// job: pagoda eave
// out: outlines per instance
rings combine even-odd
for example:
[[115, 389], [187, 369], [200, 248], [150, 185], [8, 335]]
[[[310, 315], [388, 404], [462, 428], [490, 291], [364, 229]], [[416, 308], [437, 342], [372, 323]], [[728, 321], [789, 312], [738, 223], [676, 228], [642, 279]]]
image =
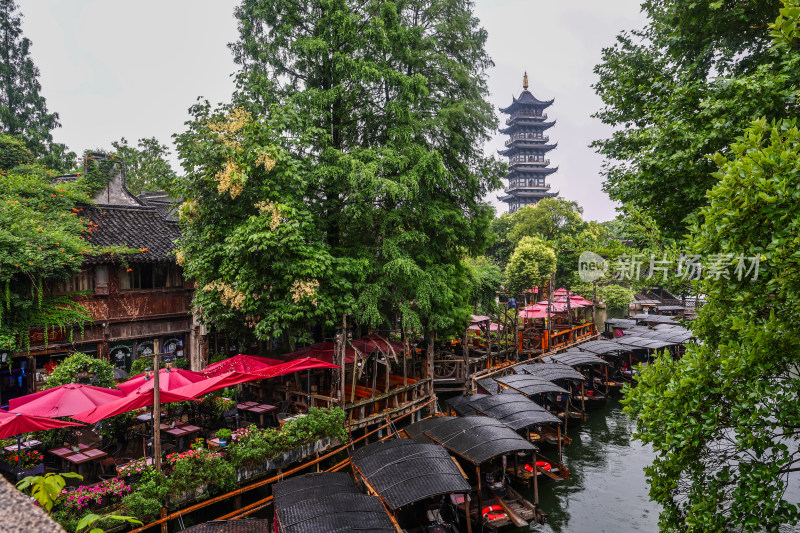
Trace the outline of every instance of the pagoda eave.
[[[543, 131], [550, 128], [555, 125], [557, 121], [554, 121], [547, 122], [536, 122], [527, 126], [534, 127]], [[514, 132], [518, 128], [519, 124], [515, 123], [515, 124], [510, 125], [506, 128], [502, 128], [497, 131], [503, 134], [510, 134]]]
[[[559, 143], [553, 144], [538, 144], [532, 143], [530, 139], [526, 140], [524, 139], [520, 139], [515, 141], [510, 147], [502, 150], [496, 151], [501, 155], [506, 156], [513, 153], [519, 149], [527, 149], [548, 152], [556, 148]], [[523, 146], [516, 147], [516, 143], [530, 143]]]

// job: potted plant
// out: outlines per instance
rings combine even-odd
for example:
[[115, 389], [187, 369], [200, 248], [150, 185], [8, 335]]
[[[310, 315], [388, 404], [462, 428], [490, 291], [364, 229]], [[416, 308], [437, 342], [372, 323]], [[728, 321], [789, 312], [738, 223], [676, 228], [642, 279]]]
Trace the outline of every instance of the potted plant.
[[44, 457], [38, 450], [22, 450], [21, 451], [5, 452], [0, 457], [0, 470], [10, 473], [17, 473], [18, 479], [28, 476], [34, 476], [44, 474]]
[[230, 429], [224, 428], [217, 431], [216, 436], [218, 440], [221, 447], [226, 447], [231, 438], [232, 432]]

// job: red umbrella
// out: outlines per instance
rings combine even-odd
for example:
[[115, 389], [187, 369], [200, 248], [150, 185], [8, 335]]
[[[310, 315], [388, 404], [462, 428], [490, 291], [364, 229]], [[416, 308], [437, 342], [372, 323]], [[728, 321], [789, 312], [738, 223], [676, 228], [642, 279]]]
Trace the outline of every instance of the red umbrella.
[[244, 373], [260, 371], [272, 366], [283, 363], [284, 361], [276, 359], [249, 355], [239, 354], [235, 356], [212, 364], [206, 367], [202, 372], [206, 377], [212, 377], [233, 372]]
[[116, 400], [125, 395], [124, 391], [87, 385], [71, 383], [10, 400], [9, 405], [9, 411], [19, 413], [53, 418], [62, 417], [70, 417], [76, 414]]
[[[195, 372], [182, 369], [163, 368], [159, 370], [159, 389], [163, 392], [179, 388], [192, 383], [206, 379], [205, 375]], [[142, 388], [147, 389], [152, 389], [152, 376], [149, 372], [137, 376], [117, 386], [126, 394]]]
[[216, 390], [246, 382], [272, 378], [287, 374], [306, 370], [322, 368], [339, 368], [338, 366], [313, 358], [303, 358], [272, 366], [256, 373], [249, 373], [231, 372], [220, 375], [173, 390], [172, 393], [194, 398], [199, 397]]
[[[150, 406], [154, 404], [154, 393], [151, 380], [149, 388], [142, 387], [114, 401], [83, 412], [73, 415], [73, 418], [88, 423], [94, 423], [104, 419], [144, 407]], [[178, 394], [170, 391], [160, 390], [160, 403], [167, 403], [193, 400], [193, 398]]]
[[82, 424], [57, 420], [49, 418], [19, 413], [11, 413], [0, 410], [0, 439], [7, 438], [30, 432], [74, 426], [82, 426]]
[[376, 351], [387, 352], [392, 352], [402, 354], [403, 350], [403, 345], [397, 342], [391, 341], [375, 334], [365, 336], [357, 340], [351, 342], [352, 346], [363, 353], [371, 353]]
[[319, 369], [339, 368], [339, 366], [331, 363], [310, 357], [298, 359], [274, 366], [266, 370], [257, 373], [262, 379], [266, 379], [304, 370]]
[[[335, 343], [331, 342], [321, 342], [310, 346], [299, 349], [283, 356], [289, 360], [294, 360], [312, 357], [326, 362], [333, 363], [335, 354]], [[346, 363], [352, 363], [355, 361], [356, 353], [352, 348], [345, 348], [345, 355]]]

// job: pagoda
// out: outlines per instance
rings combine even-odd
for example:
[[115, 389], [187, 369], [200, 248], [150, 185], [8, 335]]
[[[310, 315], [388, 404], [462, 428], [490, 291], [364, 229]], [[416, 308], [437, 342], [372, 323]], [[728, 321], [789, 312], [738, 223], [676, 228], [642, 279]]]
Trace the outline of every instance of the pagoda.
[[508, 127], [499, 130], [510, 137], [505, 143], [506, 149], [498, 152], [509, 159], [508, 187], [504, 190], [506, 194], [497, 198], [508, 204], [508, 212], [513, 213], [522, 207], [536, 204], [540, 199], [558, 196], [558, 192], [549, 192], [551, 186], [545, 182], [545, 178], [559, 169], [549, 167], [550, 161], [544, 156], [558, 144], [549, 144], [549, 137], [543, 133], [555, 124], [555, 121], [547, 121], [548, 116], [544, 112], [555, 100], [541, 101], [534, 97], [528, 89], [528, 77], [526, 72], [523, 79], [523, 91], [519, 98], [514, 98], [510, 106], [499, 110], [510, 116], [506, 123]]

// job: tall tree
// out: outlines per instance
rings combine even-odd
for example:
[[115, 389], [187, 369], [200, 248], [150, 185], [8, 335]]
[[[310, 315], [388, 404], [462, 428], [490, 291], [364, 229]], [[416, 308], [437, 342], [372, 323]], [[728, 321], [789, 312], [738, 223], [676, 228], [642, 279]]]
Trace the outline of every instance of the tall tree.
[[706, 157], [717, 151], [724, 152], [751, 120], [761, 117], [779, 118], [799, 111], [796, 87], [800, 82], [800, 71], [796, 59], [771, 47], [767, 24], [778, 16], [780, 2], [759, 0], [723, 0], [698, 2], [694, 0], [647, 0], [642, 5], [649, 24], [642, 30], [622, 33], [614, 46], [604, 49], [602, 63], [594, 68], [600, 79], [594, 88], [606, 106], [595, 115], [618, 130], [609, 138], [596, 141], [594, 145], [606, 158], [604, 188], [611, 197], [653, 219], [669, 238], [680, 238], [706, 201], [705, 192], [715, 184], [713, 163]]
[[[469, 291], [460, 290], [470, 274], [462, 259], [482, 250], [492, 209], [480, 199], [500, 182], [500, 164], [483, 156], [482, 145], [497, 122], [486, 99], [485, 69], [491, 64], [484, 50], [486, 35], [472, 14], [472, 3], [461, 0], [417, 0], [406, 2], [335, 0], [313, 0], [301, 3], [284, 0], [247, 0], [236, 10], [241, 38], [230, 46], [241, 69], [234, 104], [254, 117], [268, 116], [281, 106], [296, 117], [283, 125], [283, 136], [307, 139], [302, 145], [286, 146], [287, 153], [302, 163], [294, 171], [299, 185], [283, 199], [303, 208], [335, 275], [319, 277], [318, 300], [331, 299], [331, 310], [353, 312], [363, 325], [393, 327], [399, 312], [407, 328], [446, 330], [469, 313]], [[189, 151], [191, 137], [182, 137], [177, 145], [182, 157]], [[241, 180], [250, 182], [251, 175], [243, 171]], [[309, 128], [316, 128], [314, 137], [307, 136]]]
[[553, 249], [539, 237], [524, 237], [516, 247], [506, 268], [507, 288], [512, 295], [519, 294], [525, 290], [530, 289], [549, 279], [554, 274], [556, 267], [556, 255]]
[[160, 143], [155, 137], [139, 139], [136, 146], [130, 146], [124, 137], [119, 141], [112, 142], [112, 146], [117, 155], [125, 161], [126, 169], [126, 181], [128, 189], [134, 194], [138, 194], [144, 191], [156, 191], [169, 189], [176, 177], [176, 173], [167, 159], [171, 153], [168, 146]]
[[[700, 254], [709, 266], [692, 288], [705, 296], [705, 303], [692, 325], [699, 342], [688, 346], [680, 361], [666, 355], [642, 369], [637, 387], [626, 391], [626, 410], [637, 417], [637, 438], [652, 445], [657, 456], [646, 472], [651, 486], [650, 497], [662, 504], [661, 531], [690, 532], [742, 531], [751, 532], [796, 530], [800, 522], [797, 493], [787, 493], [787, 489], [796, 488], [800, 463], [800, 384], [796, 367], [800, 353], [800, 262], [797, 254], [800, 231], [800, 133], [795, 115], [779, 121], [758, 120], [751, 123], [735, 143], [713, 157], [715, 183], [687, 239], [687, 253]], [[776, 51], [796, 61], [800, 54], [800, 1], [786, 0], [771, 33], [779, 39]], [[773, 80], [752, 75], [752, 91], [759, 92], [759, 83], [773, 84]]]
[[31, 41], [21, 33], [21, 15], [17, 13], [19, 7], [15, 0], [0, 0], [0, 127], [5, 134], [21, 136], [32, 153], [47, 166], [59, 171], [67, 170], [74, 165], [76, 156], [62, 144], [53, 142], [51, 131], [60, 126], [57, 113], [50, 113], [47, 109], [45, 98], [40, 95], [39, 72], [30, 55]]

